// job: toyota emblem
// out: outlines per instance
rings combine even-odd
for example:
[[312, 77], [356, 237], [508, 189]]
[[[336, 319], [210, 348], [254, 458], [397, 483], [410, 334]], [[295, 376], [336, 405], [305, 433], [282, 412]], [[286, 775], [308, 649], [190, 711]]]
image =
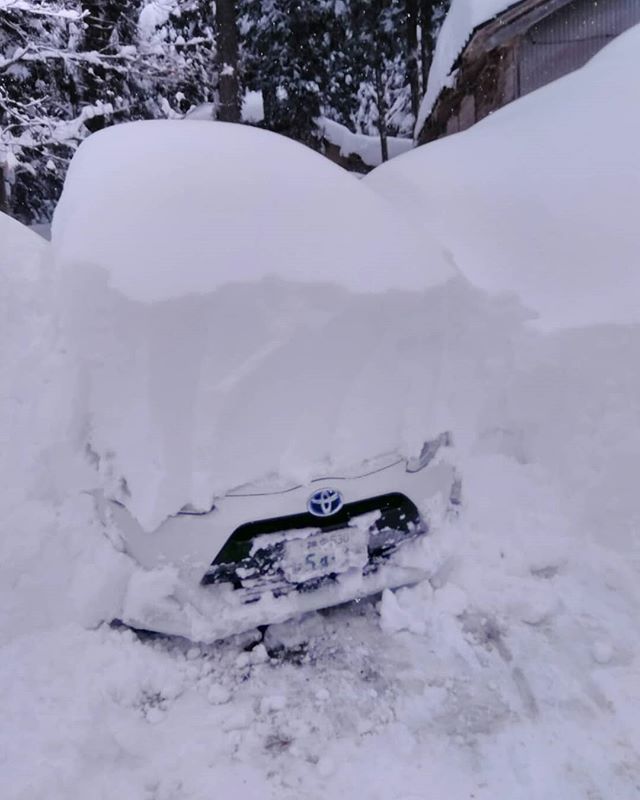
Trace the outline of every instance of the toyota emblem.
[[325, 488], [315, 492], [309, 499], [307, 503], [308, 511], [313, 515], [319, 517], [325, 517], [330, 516], [336, 513], [343, 507], [344, 503], [343, 498], [340, 492], [331, 488]]

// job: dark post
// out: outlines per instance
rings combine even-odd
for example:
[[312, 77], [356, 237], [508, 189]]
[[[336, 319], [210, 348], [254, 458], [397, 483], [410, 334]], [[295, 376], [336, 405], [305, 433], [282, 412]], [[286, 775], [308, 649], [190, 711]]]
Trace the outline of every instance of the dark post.
[[234, 0], [217, 0], [216, 7], [217, 47], [217, 56], [219, 72], [219, 100], [218, 119], [230, 122], [239, 122], [241, 117], [240, 110], [240, 88], [238, 76], [238, 38], [235, 5]]
[[407, 48], [407, 75], [410, 88], [411, 98], [411, 108], [414, 118], [417, 118], [419, 108], [421, 91], [418, 61], [418, 0], [406, 0], [406, 26]]
[[377, 97], [378, 117], [378, 126], [381, 149], [381, 157], [383, 162], [388, 161], [387, 112], [383, 71], [383, 67], [380, 59], [375, 67], [375, 84]]

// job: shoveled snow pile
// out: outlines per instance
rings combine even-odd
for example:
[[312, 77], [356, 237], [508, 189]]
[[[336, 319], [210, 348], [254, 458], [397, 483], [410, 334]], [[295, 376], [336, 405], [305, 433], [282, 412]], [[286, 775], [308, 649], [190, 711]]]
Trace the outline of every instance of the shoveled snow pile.
[[442, 89], [449, 85], [452, 78], [452, 69], [457, 59], [475, 30], [481, 25], [517, 3], [520, 0], [453, 0], [438, 36], [432, 62], [429, 73], [425, 95], [421, 103], [415, 127], [416, 135], [421, 130], [427, 117], [430, 113]]
[[467, 131], [410, 152], [375, 170], [364, 181], [406, 211], [429, 239], [435, 235], [445, 243], [459, 269], [474, 285], [492, 292], [512, 292], [539, 315], [542, 326], [568, 326], [604, 322], [623, 322], [640, 320], [640, 238], [638, 234], [638, 209], [640, 205], [640, 105], [640, 26], [617, 38], [581, 69], [504, 108]]

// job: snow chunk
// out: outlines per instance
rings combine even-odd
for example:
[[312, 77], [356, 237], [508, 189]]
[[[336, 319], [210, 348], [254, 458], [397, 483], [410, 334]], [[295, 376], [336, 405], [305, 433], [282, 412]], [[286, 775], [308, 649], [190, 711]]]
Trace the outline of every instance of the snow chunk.
[[140, 37], [143, 41], [151, 40], [157, 29], [164, 25], [168, 20], [172, 11], [177, 4], [175, 0], [152, 0], [152, 2], [146, 3], [141, 9], [138, 20], [138, 29]]
[[363, 180], [393, 202], [402, 203], [421, 231], [441, 237], [464, 275], [475, 285], [489, 291], [516, 293], [524, 304], [539, 313], [544, 328], [576, 326], [603, 322], [621, 323], [640, 320], [640, 269], [640, 240], [637, 233], [637, 209], [640, 205], [640, 112], [636, 99], [640, 94], [640, 26], [617, 38], [581, 69], [509, 105], [463, 133], [430, 143], [379, 167]]
[[242, 120], [247, 123], [254, 124], [260, 123], [264, 118], [264, 109], [263, 96], [261, 91], [246, 91], [242, 101]]
[[591, 650], [591, 654], [594, 660], [600, 665], [604, 665], [609, 664], [613, 656], [613, 644], [608, 640], [596, 640], [592, 645]]
[[151, 121], [117, 125], [87, 138], [74, 157], [53, 222], [52, 239], [57, 261], [67, 269], [105, 271], [111, 285], [130, 299], [151, 303], [185, 295], [207, 293], [226, 283], [253, 281], [272, 274], [302, 282], [333, 283], [362, 292], [425, 288], [451, 275], [451, 269], [434, 245], [430, 268], [425, 269], [419, 258], [420, 246], [417, 237], [387, 203], [359, 181], [315, 152], [282, 136], [244, 126], [205, 122]]

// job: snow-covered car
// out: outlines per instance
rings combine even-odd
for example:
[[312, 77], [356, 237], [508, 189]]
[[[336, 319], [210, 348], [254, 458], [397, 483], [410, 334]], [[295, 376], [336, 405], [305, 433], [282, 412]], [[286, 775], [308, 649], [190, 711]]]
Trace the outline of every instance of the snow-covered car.
[[411, 497], [431, 501], [439, 507], [456, 508], [460, 497], [460, 483], [453, 468], [438, 451], [449, 443], [447, 434], [425, 444], [421, 457], [412, 463], [394, 454], [367, 462], [350, 474], [314, 479], [309, 484], [284, 488], [266, 484], [246, 485], [229, 491], [210, 508], [183, 507], [149, 535], [121, 501], [98, 494], [98, 504], [103, 518], [114, 524], [125, 542], [126, 551], [145, 571], [136, 573], [130, 584], [123, 617], [132, 626], [203, 639], [225, 635], [258, 625], [281, 621], [304, 611], [323, 608], [422, 580], [436, 568], [422, 547], [430, 531], [428, 522]]
[[[133, 565], [118, 616], [131, 625], [205, 641], [416, 581], [436, 567], [424, 547], [432, 520], [422, 512], [456, 505], [460, 494], [456, 471], [445, 455], [452, 444], [443, 419], [431, 419], [429, 393], [440, 359], [439, 323], [424, 307], [423, 290], [436, 281], [417, 257], [422, 245], [383, 199], [318, 154], [285, 138], [244, 127], [197, 121], [122, 125], [89, 138], [75, 156], [54, 221], [52, 243], [66, 301], [65, 331], [77, 365], [75, 430], [93, 471], [85, 487], [95, 495], [105, 528]], [[424, 375], [413, 368], [416, 351], [425, 365]]]
[[188, 505], [166, 520], [149, 536], [122, 502], [98, 494], [102, 517], [115, 523], [126, 544], [126, 551], [148, 572], [139, 574], [130, 589], [125, 615], [129, 625], [205, 639], [213, 622], [219, 636], [257, 625], [281, 621], [301, 612], [327, 607], [426, 579], [436, 567], [421, 547], [430, 532], [429, 524], [412, 498], [454, 511], [460, 500], [460, 482], [452, 465], [442, 458], [441, 450], [450, 443], [447, 433], [425, 444], [418, 459], [408, 460], [395, 454], [375, 459], [346, 474], [316, 478], [307, 484], [287, 487], [253, 483], [230, 490], [206, 510]]

